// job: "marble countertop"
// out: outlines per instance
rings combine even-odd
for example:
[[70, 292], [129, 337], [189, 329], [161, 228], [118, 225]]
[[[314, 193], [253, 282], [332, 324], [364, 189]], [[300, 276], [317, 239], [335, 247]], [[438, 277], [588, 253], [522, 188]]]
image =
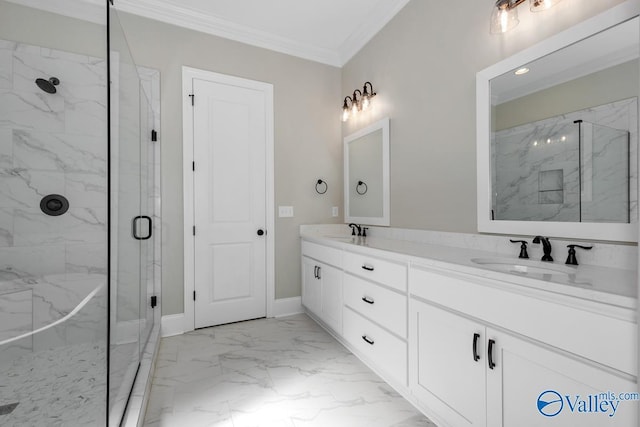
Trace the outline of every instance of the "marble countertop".
[[565, 271], [569, 274], [521, 274], [517, 272], [500, 272], [489, 266], [475, 263], [474, 259], [497, 258], [501, 260], [510, 260], [515, 264], [525, 265], [532, 260], [519, 260], [516, 256], [478, 250], [401, 240], [373, 237], [362, 238], [337, 235], [328, 235], [312, 232], [302, 232], [301, 237], [305, 239], [344, 249], [353, 249], [374, 255], [377, 250], [406, 259], [414, 264], [439, 268], [534, 289], [633, 310], [637, 307], [637, 272], [633, 270], [587, 265], [569, 266], [557, 260], [552, 263], [538, 264]]

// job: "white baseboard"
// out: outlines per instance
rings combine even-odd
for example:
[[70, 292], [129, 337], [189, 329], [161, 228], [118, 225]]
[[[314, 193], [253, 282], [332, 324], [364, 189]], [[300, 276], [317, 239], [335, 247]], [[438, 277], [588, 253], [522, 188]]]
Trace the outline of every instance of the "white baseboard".
[[[179, 314], [167, 315], [161, 317], [161, 336], [165, 337], [183, 334], [187, 331], [193, 329], [185, 328], [185, 316], [184, 312]], [[273, 317], [281, 317], [303, 313], [304, 311], [301, 302], [301, 297], [291, 297], [293, 298], [275, 299], [273, 305]]]
[[296, 314], [303, 313], [303, 309], [301, 301], [301, 297], [290, 297], [292, 298], [275, 299], [273, 305], [273, 317], [282, 317]]
[[181, 314], [177, 314], [162, 316], [161, 321], [161, 333], [162, 337], [165, 337], [183, 334], [186, 330], [184, 326], [185, 321], [185, 317], [184, 313], [179, 313]]

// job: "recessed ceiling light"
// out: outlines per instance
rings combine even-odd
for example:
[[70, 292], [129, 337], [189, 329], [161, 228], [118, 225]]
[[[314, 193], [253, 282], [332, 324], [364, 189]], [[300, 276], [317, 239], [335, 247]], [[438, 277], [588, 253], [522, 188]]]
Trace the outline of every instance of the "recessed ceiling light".
[[522, 75], [527, 73], [531, 70], [528, 68], [524, 67], [519, 69], [514, 72], [515, 75]]

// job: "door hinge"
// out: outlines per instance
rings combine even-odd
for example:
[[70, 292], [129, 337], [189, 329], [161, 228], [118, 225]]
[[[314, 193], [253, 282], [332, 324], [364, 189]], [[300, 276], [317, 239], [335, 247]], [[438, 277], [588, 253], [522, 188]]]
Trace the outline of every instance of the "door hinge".
[[193, 229], [193, 236], [197, 235], [196, 234], [196, 228], [194, 224]]
[[153, 142], [157, 142], [157, 131], [155, 130], [151, 130], [151, 141]]
[[196, 298], [196, 292], [194, 289], [193, 294], [193, 299], [195, 302]]
[[190, 94], [189, 96], [191, 99], [191, 103], [193, 107], [194, 105], [195, 94]]
[[157, 305], [157, 296], [153, 295], [155, 296], [151, 296], [151, 299], [150, 304], [152, 308], [155, 308]]
[[192, 164], [192, 170], [195, 171], [195, 161], [193, 161]]

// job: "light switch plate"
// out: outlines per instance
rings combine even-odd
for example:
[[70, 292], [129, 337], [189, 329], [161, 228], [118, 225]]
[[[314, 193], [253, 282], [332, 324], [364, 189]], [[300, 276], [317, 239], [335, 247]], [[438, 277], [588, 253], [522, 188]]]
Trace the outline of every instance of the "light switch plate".
[[331, 210], [332, 217], [338, 217], [339, 215], [339, 208], [334, 206], [333, 208], [332, 206], [332, 212]]
[[293, 206], [279, 206], [279, 217], [283, 218], [286, 217], [293, 217], [294, 213]]

